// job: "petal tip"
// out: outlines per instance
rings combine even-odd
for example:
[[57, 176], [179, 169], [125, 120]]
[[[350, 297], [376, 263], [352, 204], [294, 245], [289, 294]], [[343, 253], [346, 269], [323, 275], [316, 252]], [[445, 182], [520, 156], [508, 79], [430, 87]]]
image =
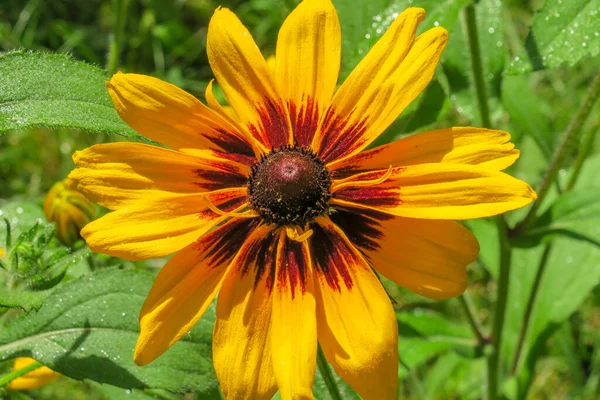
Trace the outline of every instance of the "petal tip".
[[448, 31], [444, 27], [438, 26], [431, 29], [430, 30], [431, 34], [433, 34], [439, 39], [443, 41], [447, 41], [449, 35]]
[[532, 202], [536, 200], [537, 200], [538, 196], [534, 189], [529, 185], [527, 183], [527, 193], [530, 201], [528, 203]]
[[126, 79], [126, 74], [121, 71], [118, 71], [112, 75], [109, 80], [105, 82], [107, 86], [107, 87], [114, 86], [114, 84], [121, 80]]
[[149, 357], [145, 356], [144, 352], [140, 350], [138, 346], [136, 344], [136, 348], [134, 353], [133, 360], [134, 361], [136, 365], [141, 367], [146, 365], [152, 361]]
[[72, 155], [72, 159], [76, 166], [77, 164], [78, 166], [78, 162], [81, 158], [81, 151], [75, 151]]

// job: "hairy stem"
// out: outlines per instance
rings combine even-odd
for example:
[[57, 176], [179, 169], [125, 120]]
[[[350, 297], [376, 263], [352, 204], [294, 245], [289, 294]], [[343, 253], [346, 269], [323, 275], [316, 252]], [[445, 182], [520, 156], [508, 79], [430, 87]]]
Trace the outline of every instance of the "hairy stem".
[[[498, 396], [498, 390], [500, 378], [501, 343], [508, 295], [511, 260], [511, 247], [508, 239], [506, 222], [503, 216], [497, 216], [496, 221], [499, 229], [500, 247], [500, 266], [497, 297], [492, 330], [492, 349], [487, 360], [488, 369], [487, 374], [487, 400], [496, 400]], [[491, 129], [491, 123], [486, 84], [485, 84], [481, 53], [477, 29], [476, 12], [474, 4], [470, 4], [464, 8], [464, 19], [466, 27], [472, 70], [477, 97], [480, 116], [483, 126]]]
[[491, 121], [488, 101], [487, 90], [485, 82], [478, 34], [477, 30], [476, 13], [474, 4], [470, 4], [464, 8], [464, 20], [466, 24], [466, 29], [473, 76], [476, 92], [478, 102], [479, 112], [482, 124], [486, 128], [491, 128]]
[[500, 378], [501, 345], [508, 295], [511, 261], [511, 246], [507, 236], [507, 228], [506, 223], [503, 217], [499, 216], [496, 219], [499, 232], [500, 250], [500, 264], [498, 284], [498, 290], [492, 330], [492, 351], [488, 358], [488, 400], [496, 400], [498, 395], [498, 390]]
[[593, 79], [587, 95], [584, 101], [564, 132], [561, 136], [559, 143], [545, 172], [541, 182], [536, 190], [538, 197], [523, 220], [517, 225], [511, 233], [513, 235], [517, 235], [525, 230], [534, 219], [537, 211], [545, 198], [566, 156], [569, 143], [576, 138], [582, 126], [592, 110], [594, 104], [600, 95], [600, 74]]
[[565, 191], [570, 191], [574, 186], [578, 178], [585, 160], [590, 155], [593, 148], [594, 141], [597, 133], [600, 128], [600, 123], [596, 123], [593, 127], [586, 132], [583, 139], [580, 151], [578, 153], [576, 161], [574, 166], [573, 171], [566, 186]]
[[551, 244], [547, 244], [544, 249], [542, 257], [538, 266], [531, 294], [530, 294], [521, 325], [514, 357], [510, 373], [511, 375], [515, 375], [518, 369], [525, 341], [529, 328], [533, 310], [539, 291], [540, 285], [551, 249]]
[[483, 345], [487, 342], [482, 329], [475, 315], [474, 306], [472, 301], [470, 297], [466, 291], [464, 294], [458, 297], [458, 300], [476, 337], [479, 345]]

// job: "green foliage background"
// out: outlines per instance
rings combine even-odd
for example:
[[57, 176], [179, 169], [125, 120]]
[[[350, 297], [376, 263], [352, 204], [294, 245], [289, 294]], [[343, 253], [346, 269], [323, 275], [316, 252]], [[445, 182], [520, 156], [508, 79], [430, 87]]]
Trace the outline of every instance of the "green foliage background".
[[[0, 4], [0, 92], [0, 247], [5, 247], [9, 231], [11, 246], [33, 262], [19, 276], [0, 270], [0, 361], [0, 371], [9, 372], [15, 356], [30, 355], [66, 376], [50, 386], [26, 394], [0, 389], [0, 397], [50, 399], [220, 399], [210, 356], [210, 334], [214, 320], [213, 308], [189, 334], [149, 367], [139, 368], [132, 362], [139, 308], [163, 259], [135, 263], [90, 253], [82, 242], [70, 250], [51, 237], [53, 227], [46, 222], [40, 205], [47, 190], [73, 168], [71, 153], [95, 143], [122, 140], [146, 140], [118, 119], [103, 84], [114, 69], [154, 75], [180, 86], [200, 98], [212, 75], [206, 58], [206, 28], [213, 11], [219, 4], [231, 8], [246, 24], [266, 56], [273, 54], [279, 26], [296, 4], [296, 0], [178, 0], [88, 0], [3, 0]], [[556, 178], [529, 228], [509, 238], [513, 248], [508, 298], [501, 347], [501, 396], [507, 399], [600, 399], [600, 178], [600, 144], [594, 139], [600, 129], [600, 108], [596, 102], [569, 141]], [[479, 0], [474, 5], [492, 127], [509, 131], [523, 156], [508, 172], [538, 188], [560, 142], [561, 134], [572, 125], [600, 68], [600, 0]], [[334, 0], [343, 27], [342, 79], [353, 69], [398, 13], [410, 5], [424, 7], [428, 14], [419, 31], [440, 25], [450, 30], [450, 41], [431, 85], [378, 140], [377, 145], [432, 128], [465, 125], [482, 126], [470, 58], [464, 9], [472, 0]], [[394, 300], [399, 328], [399, 368], [400, 396], [411, 399], [478, 399], [486, 396], [486, 362], [491, 346], [476, 339], [458, 299], [434, 302], [383, 281]], [[499, 276], [500, 232], [492, 219], [467, 222], [481, 243], [481, 258], [469, 268], [470, 284], [467, 293], [486, 336], [492, 327]], [[316, 398], [331, 399], [319, 372], [314, 387]], [[507, 214], [508, 227], [514, 227], [528, 213], [526, 208]], [[339, 378], [343, 399], [359, 398]], [[532, 292], [537, 294], [530, 313], [526, 309]], [[524, 316], [528, 315], [528, 328], [523, 335]]]

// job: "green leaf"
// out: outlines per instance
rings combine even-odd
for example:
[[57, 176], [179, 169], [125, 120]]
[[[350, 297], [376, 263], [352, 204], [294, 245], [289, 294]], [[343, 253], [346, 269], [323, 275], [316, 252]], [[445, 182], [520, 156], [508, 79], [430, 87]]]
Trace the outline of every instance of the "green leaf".
[[186, 335], [155, 361], [143, 367], [136, 366], [133, 361], [133, 351], [139, 331], [137, 318], [143, 302], [153, 281], [153, 274], [136, 270], [122, 270], [108, 269], [69, 282], [55, 289], [54, 293], [48, 297], [38, 312], [18, 319], [0, 332], [0, 361], [20, 356], [31, 356], [56, 371], [75, 379], [88, 379], [128, 389], [149, 387], [177, 391], [199, 391], [211, 398], [219, 398], [218, 390], [211, 359], [211, 334], [215, 316], [214, 307], [210, 308], [200, 322]]
[[90, 132], [118, 134], [136, 140], [147, 140], [124, 123], [116, 112], [105, 87], [106, 75], [100, 68], [78, 61], [67, 55], [15, 51], [0, 55], [0, 130], [0, 134], [13, 130], [19, 130], [39, 126], [54, 128], [75, 128]]
[[502, 83], [502, 102], [504, 107], [511, 117], [511, 121], [515, 129], [511, 130], [519, 136], [524, 135], [530, 135], [542, 151], [546, 162], [549, 162], [553, 152], [554, 147], [553, 145], [556, 133], [550, 126], [548, 122], [548, 117], [541, 110], [540, 104], [544, 101], [531, 89], [528, 78], [523, 76], [506, 76]]
[[508, 74], [519, 74], [549, 68], [554, 68], [564, 65], [574, 66], [585, 58], [600, 54], [600, 0], [547, 0], [544, 5], [535, 15], [531, 30], [525, 42], [525, 48], [512, 62], [507, 70]]
[[588, 188], [590, 189], [573, 191], [560, 196], [546, 212], [536, 220], [536, 221], [526, 232], [526, 236], [535, 236], [546, 235], [556, 233], [576, 238], [593, 244], [600, 247], [600, 189], [596, 188]]
[[[586, 241], [563, 236], [559, 236], [553, 241], [531, 318], [527, 337], [524, 343], [522, 354], [522, 362], [518, 371], [519, 376], [518, 385], [519, 398], [524, 398], [534, 374], [537, 359], [543, 354], [545, 343], [561, 324], [580, 307], [585, 299], [600, 281], [600, 249]], [[526, 306], [533, 287], [536, 271], [540, 261], [543, 246], [513, 250], [512, 264], [502, 352], [508, 365], [512, 364]]]
[[[106, 384], [102, 384], [88, 380], [89, 385], [104, 396], [106, 400], [148, 400], [159, 399], [163, 400], [170, 399], [172, 396], [163, 396], [162, 392], [160, 398], [159, 396], [155, 396], [138, 389], [124, 389]], [[180, 399], [176, 395], [172, 395], [173, 400]], [[196, 397], [197, 400], [201, 400], [201, 397]]]
[[[544, 352], [546, 342], [563, 323], [580, 308], [583, 302], [600, 282], [600, 248], [592, 242], [598, 238], [597, 210], [598, 204], [593, 198], [598, 196], [600, 188], [597, 172], [600, 167], [600, 155], [596, 154], [586, 160], [573, 191], [559, 196], [553, 204], [531, 228], [537, 230], [539, 234], [544, 234], [544, 229], [553, 233], [552, 246], [541, 281], [522, 353], [520, 366], [516, 380], [511, 381], [507, 390], [514, 394], [514, 398], [524, 398], [531, 381], [534, 377], [536, 362]], [[526, 306], [532, 290], [536, 272], [539, 264], [544, 246], [539, 245], [534, 247], [522, 248], [514, 247], [513, 251], [507, 308], [502, 348], [502, 352], [508, 367], [512, 364]], [[562, 234], [570, 230], [576, 234]]]
[[0, 290], [0, 307], [19, 308], [27, 312], [28, 312], [34, 309], [39, 309], [46, 298], [51, 292], [49, 291], [28, 292], [16, 291]]
[[448, 318], [439, 314], [422, 310], [410, 312], [397, 312], [397, 316], [400, 338], [398, 348], [401, 365], [399, 372], [399, 377], [405, 377], [410, 370], [422, 365], [433, 357], [451, 349], [466, 353], [473, 353], [475, 341], [472, 337], [470, 329], [467, 325], [458, 325], [448, 321]]

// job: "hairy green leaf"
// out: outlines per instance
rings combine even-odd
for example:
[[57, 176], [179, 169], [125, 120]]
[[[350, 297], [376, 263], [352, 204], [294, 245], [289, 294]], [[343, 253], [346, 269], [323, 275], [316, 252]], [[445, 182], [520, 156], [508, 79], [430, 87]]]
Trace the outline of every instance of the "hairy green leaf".
[[215, 316], [214, 307], [209, 309], [204, 317], [190, 332], [155, 361], [143, 367], [136, 366], [133, 361], [133, 351], [139, 332], [137, 317], [153, 280], [153, 274], [136, 270], [122, 270], [108, 269], [70, 282], [56, 289], [47, 299], [37, 313], [26, 316], [14, 322], [0, 332], [0, 361], [20, 356], [30, 356], [57, 371], [74, 379], [88, 379], [128, 389], [137, 388], [157, 388], [175, 391], [198, 391], [215, 398], [219, 396], [211, 359], [211, 334]]
[[132, 139], [146, 140], [121, 120], [112, 103], [105, 87], [106, 75], [100, 68], [75, 60], [68, 55], [15, 51], [0, 55], [0, 130], [0, 134], [13, 130], [19, 130], [39, 126], [54, 128], [75, 128], [90, 132], [118, 134]]
[[574, 66], [585, 58], [600, 54], [600, 0], [547, 0], [544, 5], [536, 14], [529, 34], [525, 43], [525, 48], [520, 54], [516, 56], [507, 70], [508, 74], [520, 74], [541, 69], [554, 68], [564, 65]]
[[18, 291], [0, 290], [0, 307], [16, 308], [20, 308], [25, 311], [28, 312], [34, 309], [39, 309], [46, 298], [50, 293], [50, 291], [28, 292]]

